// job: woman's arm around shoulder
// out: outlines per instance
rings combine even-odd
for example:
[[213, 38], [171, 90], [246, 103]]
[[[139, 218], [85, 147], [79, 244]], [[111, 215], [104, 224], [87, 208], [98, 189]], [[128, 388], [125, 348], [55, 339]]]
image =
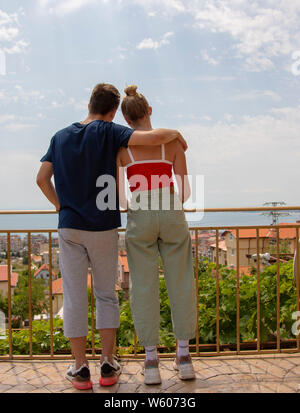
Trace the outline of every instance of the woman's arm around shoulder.
[[191, 192], [189, 183], [188, 179], [188, 175], [186, 159], [185, 153], [182, 147], [178, 141], [176, 141], [171, 145], [175, 145], [173, 149], [175, 152], [174, 157], [174, 161], [173, 166], [174, 172], [178, 186], [179, 193], [179, 197], [182, 203], [186, 202], [190, 196]]

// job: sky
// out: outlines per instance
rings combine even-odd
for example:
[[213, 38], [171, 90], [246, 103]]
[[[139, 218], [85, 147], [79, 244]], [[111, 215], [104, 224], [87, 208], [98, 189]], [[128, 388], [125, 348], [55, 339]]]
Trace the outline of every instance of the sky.
[[[94, 85], [102, 82], [113, 83], [122, 93], [127, 84], [137, 84], [140, 92], [146, 96], [153, 108], [153, 127], [166, 127], [180, 130], [190, 145], [187, 154], [188, 168], [190, 175], [203, 175], [205, 184], [205, 208], [259, 206], [268, 201], [284, 201], [289, 205], [299, 205], [300, 111], [300, 0], [259, 0], [251, 2], [244, 0], [28, 0], [1, 0], [0, 7], [0, 209], [48, 209], [52, 207], [44, 198], [35, 184], [35, 177], [40, 165], [39, 160], [46, 151], [55, 132], [74, 122], [83, 120], [86, 116], [89, 97]], [[119, 110], [115, 121], [126, 125]]]

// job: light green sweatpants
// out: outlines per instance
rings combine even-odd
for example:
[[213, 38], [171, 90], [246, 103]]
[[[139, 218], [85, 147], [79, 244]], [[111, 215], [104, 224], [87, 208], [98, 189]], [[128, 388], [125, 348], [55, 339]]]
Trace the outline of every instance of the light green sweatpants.
[[159, 343], [160, 308], [159, 293], [158, 256], [160, 253], [164, 268], [164, 275], [169, 297], [174, 333], [178, 340], [188, 340], [194, 338], [196, 334], [196, 295], [190, 234], [183, 210], [134, 211], [129, 210], [127, 219], [126, 244], [130, 274], [130, 299], [133, 318], [140, 344], [144, 346], [155, 346]]

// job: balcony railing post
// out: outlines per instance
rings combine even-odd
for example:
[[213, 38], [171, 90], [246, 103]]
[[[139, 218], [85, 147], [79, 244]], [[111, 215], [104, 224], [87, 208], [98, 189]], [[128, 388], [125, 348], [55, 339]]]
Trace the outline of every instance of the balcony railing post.
[[31, 234], [30, 230], [27, 234], [28, 252], [28, 301], [29, 321], [29, 356], [32, 360], [33, 357], [32, 338], [33, 335], [32, 332], [32, 286], [31, 265]]
[[196, 256], [195, 259], [195, 272], [196, 292], [196, 311], [197, 317], [196, 336], [196, 354], [198, 358], [199, 356], [199, 306], [199, 257], [199, 247], [198, 242], [199, 244], [198, 230], [196, 230], [195, 233], [195, 244], [196, 242], [195, 249]]
[[277, 320], [277, 326], [276, 330], [277, 338], [277, 351], [280, 352], [280, 301], [280, 230], [281, 229], [277, 228], [276, 235], [276, 248], [277, 268], [277, 293], [276, 304], [277, 316], [276, 314]]
[[7, 258], [8, 278], [8, 317], [9, 337], [9, 358], [11, 359], [13, 358], [12, 345], [12, 304], [11, 283], [11, 234], [9, 231], [7, 234]]
[[134, 354], [135, 358], [137, 354], [137, 336], [135, 328], [134, 330]]
[[236, 262], [236, 283], [237, 281], [236, 288], [236, 315], [237, 335], [237, 352], [239, 355], [240, 349], [240, 293], [239, 289], [240, 269], [240, 246], [239, 229], [237, 229], [236, 234], [237, 257]]
[[52, 234], [53, 233], [49, 232], [49, 243], [48, 247], [49, 265], [49, 304], [50, 324], [50, 351], [51, 357], [52, 359], [54, 354], [53, 343], [53, 314], [52, 293], [52, 281], [53, 283], [52, 276]]
[[[299, 245], [299, 229], [297, 226], [296, 231], [296, 291], [297, 289], [296, 293], [297, 299], [296, 308], [299, 315], [300, 307], [300, 258], [299, 254], [300, 250]], [[297, 338], [297, 349], [299, 353], [300, 351], [300, 336], [298, 333]]]
[[[0, 234], [7, 234], [8, 292], [8, 322], [9, 344], [9, 355], [0, 356], [0, 359], [34, 359], [38, 360], [49, 359], [65, 359], [71, 356], [54, 354], [53, 343], [53, 320], [52, 285], [52, 262], [53, 254], [51, 249], [52, 245], [52, 241], [51, 234], [57, 230], [49, 229], [45, 229], [33, 230], [28, 229], [24, 230], [0, 230]], [[236, 289], [236, 325], [237, 353], [241, 353], [242, 347], [242, 354], [253, 354], [253, 351], [244, 351], [244, 343], [240, 343], [240, 293], [241, 283], [240, 278], [241, 260], [240, 251], [241, 230], [248, 229], [256, 230], [257, 270], [257, 344], [256, 352], [261, 354], [279, 352], [286, 353], [295, 351], [295, 348], [285, 348], [281, 342], [280, 331], [280, 302], [283, 298], [280, 294], [280, 284], [281, 280], [280, 267], [281, 258], [280, 253], [280, 230], [287, 228], [295, 228], [296, 232], [296, 249], [298, 259], [296, 263], [297, 311], [300, 311], [300, 274], [299, 233], [300, 224], [289, 224], [283, 224], [279, 226], [257, 225], [233, 226], [228, 227], [224, 226], [220, 227], [208, 226], [189, 228], [195, 232], [196, 249], [195, 266], [196, 274], [195, 278], [197, 297], [199, 290], [199, 276], [198, 272], [199, 264], [199, 232], [203, 230], [210, 230], [215, 231], [216, 240], [216, 344], [210, 345], [209, 355], [224, 355], [224, 351], [220, 351], [220, 302], [222, 298], [220, 291], [220, 259], [220, 248], [219, 244], [220, 238], [220, 232], [224, 229], [232, 230], [235, 229], [237, 234], [237, 241], [236, 245], [237, 251], [236, 268], [237, 272]], [[32, 233], [49, 233], [49, 284], [50, 314], [52, 308], [52, 316], [50, 315], [51, 352], [44, 355], [33, 355], [33, 332], [34, 310], [33, 306], [34, 290], [34, 281], [31, 270], [32, 258], [31, 260], [32, 246]], [[17, 233], [27, 234], [28, 244], [28, 299], [29, 337], [29, 355], [13, 355], [13, 339], [12, 318], [13, 312], [12, 257], [11, 249], [14, 239], [10, 234]], [[271, 255], [276, 255], [276, 300], [276, 316], [277, 342], [270, 351], [263, 348], [264, 343], [261, 343], [261, 317], [263, 314], [260, 297], [262, 281], [261, 276], [261, 262], [260, 253], [264, 252], [261, 248], [262, 244], [260, 239], [261, 231], [266, 228], [271, 229], [276, 229], [276, 240], [277, 242], [276, 253]], [[200, 351], [205, 345], [199, 343], [199, 306], [197, 302], [197, 328], [196, 345], [191, 346], [192, 349], [196, 348], [196, 356], [207, 354]], [[142, 358], [143, 355], [138, 354], [138, 340], [135, 332], [134, 337], [134, 354], [128, 355], [123, 354], [123, 357]], [[92, 358], [96, 356], [95, 341], [92, 337]], [[297, 349], [300, 353], [300, 336], [297, 336]], [[174, 354], [164, 353], [160, 357], [169, 357]], [[294, 207], [293, 210], [300, 210], [300, 207]], [[37, 213], [32, 211], [28, 213]], [[217, 350], [215, 354], [214, 349]], [[231, 354], [236, 353], [232, 351]]]
[[92, 274], [90, 275], [91, 279], [91, 327], [92, 345], [92, 356], [95, 357], [95, 320], [94, 305], [95, 307], [94, 298], [94, 292], [93, 279]]
[[220, 300], [219, 295], [219, 230], [216, 230], [216, 325], [217, 345], [217, 352], [219, 355], [220, 351], [220, 330], [219, 309]]
[[259, 229], [256, 229], [257, 255], [257, 351], [259, 354], [260, 350], [261, 343], [260, 330], [260, 238]]

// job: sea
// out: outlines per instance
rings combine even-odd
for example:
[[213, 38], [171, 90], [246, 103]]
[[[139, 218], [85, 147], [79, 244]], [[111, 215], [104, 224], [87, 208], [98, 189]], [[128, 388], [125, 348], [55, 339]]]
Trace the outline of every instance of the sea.
[[[189, 227], [217, 227], [263, 225], [272, 225], [272, 218], [256, 211], [254, 212], [208, 212], [203, 214], [201, 213], [186, 213], [186, 217]], [[0, 215], [0, 231], [12, 230], [18, 232], [18, 230], [49, 230], [57, 228], [58, 220], [58, 215]], [[286, 215], [280, 216], [278, 221], [280, 223], [284, 222], [288, 223], [293, 222], [300, 221], [300, 211], [284, 211]], [[126, 228], [126, 213], [121, 213], [122, 227]], [[42, 233], [44, 231], [38, 231]]]

